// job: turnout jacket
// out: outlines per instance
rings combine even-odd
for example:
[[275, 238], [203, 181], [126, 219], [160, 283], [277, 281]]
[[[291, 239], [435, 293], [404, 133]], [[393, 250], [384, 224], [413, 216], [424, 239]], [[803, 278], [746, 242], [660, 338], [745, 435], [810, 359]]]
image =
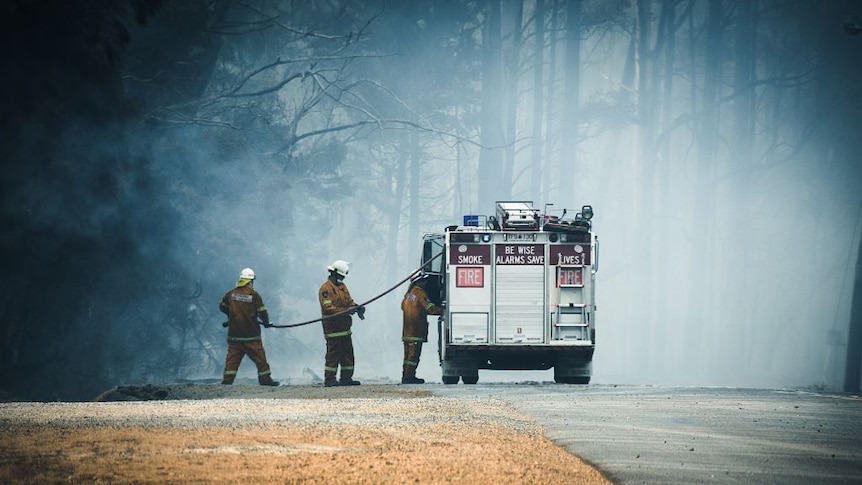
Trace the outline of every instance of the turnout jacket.
[[404, 297], [401, 304], [401, 308], [403, 312], [403, 326], [402, 341], [407, 342], [426, 342], [428, 334], [428, 326], [427, 315], [441, 315], [443, 311], [441, 307], [428, 300], [426, 291], [420, 286], [413, 284]]
[[[356, 304], [352, 298], [347, 287], [344, 283], [337, 285], [328, 277], [319, 290], [319, 298], [322, 316], [326, 316], [336, 314], [356, 306]], [[323, 319], [322, 324], [324, 335], [326, 339], [348, 336], [352, 334], [352, 319], [349, 313], [335, 317]]]
[[270, 324], [268, 313], [260, 295], [253, 288], [251, 284], [246, 283], [227, 292], [222, 299], [219, 305], [219, 309], [228, 316], [228, 341], [247, 342], [261, 340], [261, 332], [258, 322], [258, 316], [266, 326]]

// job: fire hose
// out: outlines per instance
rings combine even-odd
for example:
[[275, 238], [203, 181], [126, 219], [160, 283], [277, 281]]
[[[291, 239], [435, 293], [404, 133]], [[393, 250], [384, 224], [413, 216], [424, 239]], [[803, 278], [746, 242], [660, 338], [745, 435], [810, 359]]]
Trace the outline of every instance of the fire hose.
[[[322, 316], [322, 317], [297, 323], [289, 324], [280, 324], [270, 323], [269, 328], [291, 328], [298, 327], [310, 324], [343, 315], [357, 313], [360, 317], [360, 319], [364, 319], [364, 307], [390, 293], [400, 286], [405, 282], [413, 277], [437, 258], [442, 256], [442, 252], [422, 263], [422, 265], [392, 287], [363, 303], [351, 308], [334, 314]], [[226, 327], [227, 322], [221, 324]]]

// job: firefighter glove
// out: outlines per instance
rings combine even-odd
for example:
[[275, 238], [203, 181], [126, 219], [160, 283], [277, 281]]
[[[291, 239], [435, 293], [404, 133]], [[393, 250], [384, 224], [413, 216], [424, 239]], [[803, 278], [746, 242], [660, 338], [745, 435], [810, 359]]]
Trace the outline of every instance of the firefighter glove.
[[359, 306], [356, 311], [357, 314], [360, 320], [364, 320], [365, 318], [365, 307], [363, 306]]

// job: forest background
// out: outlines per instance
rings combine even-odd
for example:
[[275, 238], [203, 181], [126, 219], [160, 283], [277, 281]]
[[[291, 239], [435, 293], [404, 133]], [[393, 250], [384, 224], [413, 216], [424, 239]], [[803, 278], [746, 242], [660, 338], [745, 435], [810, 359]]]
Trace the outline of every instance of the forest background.
[[[363, 302], [391, 287], [419, 266], [421, 236], [459, 222], [464, 214], [491, 214], [496, 200], [527, 200], [558, 214], [592, 204], [601, 250], [594, 383], [859, 389], [860, 313], [853, 310], [862, 212], [860, 148], [862, 4], [848, 0], [533, 0], [431, 1], [29, 0], [0, 4], [3, 43], [2, 124], [0, 334], [0, 399], [88, 399], [117, 384], [220, 378], [226, 344], [217, 303], [247, 265], [259, 274], [256, 284], [275, 322], [289, 323], [318, 317], [317, 290], [332, 259], [353, 262], [347, 283], [355, 299]], [[357, 378], [385, 380], [400, 376], [401, 288], [370, 306], [366, 320], [355, 324]], [[323, 341], [319, 324], [263, 333], [275, 377], [296, 384], [323, 372]], [[438, 374], [433, 330], [419, 373], [435, 381]], [[488, 374], [482, 380], [543, 378], [543, 373]], [[245, 361], [240, 376], [254, 377], [253, 365]]]

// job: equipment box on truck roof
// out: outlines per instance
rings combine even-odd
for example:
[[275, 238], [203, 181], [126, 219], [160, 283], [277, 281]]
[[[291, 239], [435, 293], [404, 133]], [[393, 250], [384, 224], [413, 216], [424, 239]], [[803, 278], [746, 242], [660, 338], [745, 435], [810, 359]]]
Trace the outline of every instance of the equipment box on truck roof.
[[538, 230], [539, 224], [538, 212], [533, 207], [532, 201], [502, 201], [496, 203], [496, 216], [502, 230]]

